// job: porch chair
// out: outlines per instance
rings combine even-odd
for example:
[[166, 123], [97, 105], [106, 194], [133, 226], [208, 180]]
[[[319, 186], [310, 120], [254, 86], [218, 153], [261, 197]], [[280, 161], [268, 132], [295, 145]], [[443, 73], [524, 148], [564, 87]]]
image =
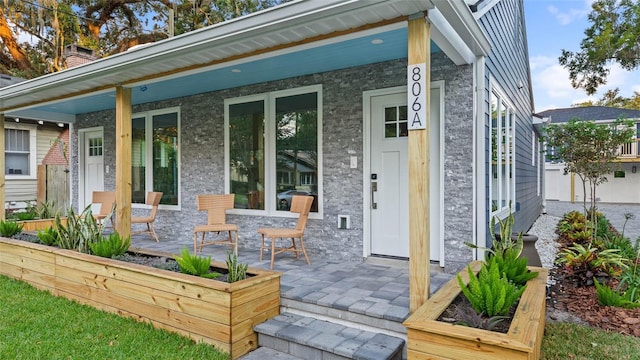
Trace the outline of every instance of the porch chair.
[[[292, 203], [290, 208], [290, 212], [299, 214], [298, 220], [295, 228], [260, 228], [256, 231], [261, 234], [262, 241], [260, 251], [260, 259], [262, 262], [263, 256], [263, 252], [269, 248], [265, 246], [265, 238], [270, 239], [271, 243], [270, 249], [271, 253], [271, 262], [270, 269], [273, 269], [275, 255], [285, 252], [294, 252], [296, 255], [296, 259], [299, 259], [299, 253], [302, 252], [308, 265], [310, 265], [310, 261], [307, 255], [304, 245], [303, 236], [311, 207], [314, 199], [312, 196], [293, 195], [292, 199]], [[283, 239], [290, 238], [292, 242], [291, 246], [276, 248], [275, 244], [277, 239]], [[296, 237], [301, 241], [299, 249], [296, 244]]]
[[154, 226], [155, 219], [159, 204], [163, 194], [162, 192], [148, 192], [145, 204], [151, 206], [151, 210], [148, 216], [131, 216], [131, 224], [146, 224], [147, 230], [132, 231], [131, 235], [148, 233], [151, 239], [155, 239], [156, 242], [159, 242]]
[[98, 212], [93, 214], [93, 216], [99, 224], [103, 224], [107, 217], [110, 217], [111, 227], [114, 227], [113, 210], [115, 202], [115, 191], [93, 191], [92, 196], [92, 204], [99, 204], [99, 208]]
[[[238, 238], [238, 229], [236, 224], [226, 224], [226, 210], [234, 207], [235, 194], [209, 194], [205, 195], [196, 195], [197, 209], [200, 211], [207, 210], [207, 224], [196, 226], [194, 230], [194, 254], [197, 254], [198, 250], [201, 251], [204, 246], [215, 244], [230, 245], [233, 251], [237, 254]], [[228, 232], [228, 237], [223, 240], [205, 240], [205, 234], [208, 232], [214, 232], [218, 234], [221, 232]], [[198, 242], [198, 233], [203, 234]], [[235, 232], [235, 239], [232, 235], [232, 232]]]

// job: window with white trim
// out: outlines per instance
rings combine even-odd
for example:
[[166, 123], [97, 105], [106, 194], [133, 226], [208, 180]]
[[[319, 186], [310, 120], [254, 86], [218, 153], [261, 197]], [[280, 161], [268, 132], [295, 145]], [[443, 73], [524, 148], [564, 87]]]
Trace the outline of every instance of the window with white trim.
[[166, 205], [179, 206], [179, 185], [180, 180], [179, 176], [180, 160], [179, 152], [180, 136], [180, 114], [179, 107], [133, 114], [132, 119], [132, 204], [144, 204], [146, 199], [146, 193], [152, 191], [158, 191], [163, 193], [160, 204]]
[[508, 214], [510, 205], [515, 203], [515, 135], [515, 112], [513, 107], [497, 88], [493, 88], [491, 94], [490, 104], [491, 108], [490, 133], [491, 164], [490, 171], [490, 184], [491, 216], [505, 217]]
[[6, 124], [4, 129], [5, 141], [5, 174], [7, 178], [32, 178], [36, 176], [36, 145], [37, 140], [36, 129], [28, 126], [18, 125], [10, 125]]
[[311, 211], [316, 214], [320, 211], [321, 177], [321, 155], [320, 146], [321, 132], [322, 86], [316, 85], [300, 88], [225, 100], [225, 154], [226, 160], [225, 191], [235, 194], [234, 206], [238, 212], [256, 213], [260, 212], [272, 215], [288, 213], [293, 195], [309, 195], [315, 197]]

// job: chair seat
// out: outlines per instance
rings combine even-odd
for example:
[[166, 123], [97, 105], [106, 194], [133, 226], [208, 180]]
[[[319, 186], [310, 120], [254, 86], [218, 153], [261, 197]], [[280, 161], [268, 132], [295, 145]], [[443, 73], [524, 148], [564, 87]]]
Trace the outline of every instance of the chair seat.
[[215, 224], [213, 225], [200, 225], [195, 227], [194, 232], [194, 233], [203, 232], [209, 232], [230, 231], [238, 231], [237, 225], [233, 224]]
[[144, 223], [153, 222], [154, 220], [154, 218], [150, 217], [132, 217], [131, 219], [131, 223]]
[[285, 228], [258, 228], [257, 232], [267, 237], [272, 238], [280, 238], [299, 237], [303, 235], [303, 231], [295, 229]]

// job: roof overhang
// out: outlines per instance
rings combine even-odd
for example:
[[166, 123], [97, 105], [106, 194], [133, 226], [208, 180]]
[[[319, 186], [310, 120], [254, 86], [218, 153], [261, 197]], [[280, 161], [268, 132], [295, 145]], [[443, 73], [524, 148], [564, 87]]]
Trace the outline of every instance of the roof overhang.
[[[475, 57], [486, 55], [490, 45], [465, 2], [388, 0], [325, 0], [321, 1], [299, 0], [165, 40], [79, 66], [0, 89], [0, 111], [7, 115], [73, 123], [77, 114], [115, 108], [115, 86], [132, 87], [133, 105], [250, 84], [407, 57], [406, 19], [410, 15], [428, 11], [428, 19], [432, 24], [432, 51], [442, 51], [457, 65], [473, 63]], [[383, 40], [380, 46], [372, 45], [373, 39]]]

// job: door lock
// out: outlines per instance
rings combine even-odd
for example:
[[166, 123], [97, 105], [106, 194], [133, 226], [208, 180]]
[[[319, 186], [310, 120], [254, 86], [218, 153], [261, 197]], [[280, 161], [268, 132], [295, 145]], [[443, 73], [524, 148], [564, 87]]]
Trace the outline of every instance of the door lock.
[[[372, 181], [371, 184], [371, 205], [372, 209], [377, 209], [377, 204], [375, 201], [375, 194], [377, 191], [377, 181]], [[374, 176], [371, 177], [374, 178]]]

